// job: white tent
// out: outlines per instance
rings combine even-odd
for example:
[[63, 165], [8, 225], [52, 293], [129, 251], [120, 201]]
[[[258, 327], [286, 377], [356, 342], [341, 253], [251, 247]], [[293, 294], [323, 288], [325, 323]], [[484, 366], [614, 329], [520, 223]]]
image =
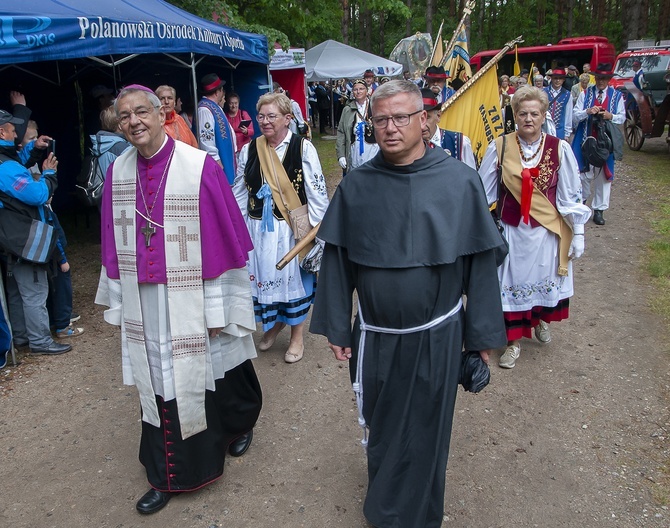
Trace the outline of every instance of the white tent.
[[306, 75], [308, 81], [315, 81], [345, 78], [361, 78], [366, 70], [371, 69], [377, 76], [394, 76], [401, 75], [403, 69], [402, 65], [372, 54], [332, 40], [327, 40], [310, 49], [305, 53]]

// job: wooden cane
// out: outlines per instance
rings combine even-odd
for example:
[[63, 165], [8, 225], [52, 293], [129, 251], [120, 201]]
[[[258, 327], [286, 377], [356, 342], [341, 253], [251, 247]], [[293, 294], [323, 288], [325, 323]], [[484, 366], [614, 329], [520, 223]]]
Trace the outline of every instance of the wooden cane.
[[294, 258], [309, 244], [314, 240], [317, 234], [320, 224], [320, 222], [314, 227], [299, 241], [296, 244], [276, 265], [277, 270], [281, 270]]

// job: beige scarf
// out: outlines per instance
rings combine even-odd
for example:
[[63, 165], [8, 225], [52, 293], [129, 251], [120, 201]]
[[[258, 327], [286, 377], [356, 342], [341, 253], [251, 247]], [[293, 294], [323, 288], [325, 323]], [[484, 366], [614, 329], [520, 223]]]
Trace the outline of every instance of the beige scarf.
[[[307, 205], [302, 204], [296, 190], [291, 182], [285, 169], [274, 148], [270, 146], [264, 136], [260, 136], [256, 141], [257, 151], [263, 179], [267, 182], [272, 192], [273, 201], [278, 207], [284, 219], [289, 226], [293, 228], [290, 211], [298, 211], [303, 208], [302, 212], [304, 220], [308, 222], [308, 210]], [[301, 259], [313, 248], [314, 242], [313, 241], [308, 244], [300, 251], [299, 255]], [[311, 226], [306, 226], [307, 231], [311, 230]], [[293, 238], [297, 238], [295, 232]]]

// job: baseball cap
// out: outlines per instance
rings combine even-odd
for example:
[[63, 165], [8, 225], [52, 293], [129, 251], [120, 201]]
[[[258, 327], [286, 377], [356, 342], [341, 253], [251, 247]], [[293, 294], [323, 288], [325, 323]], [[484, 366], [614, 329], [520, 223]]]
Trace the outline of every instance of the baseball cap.
[[15, 117], [10, 113], [4, 110], [0, 110], [0, 126], [9, 123], [15, 124], [15, 125], [24, 123], [23, 119]]

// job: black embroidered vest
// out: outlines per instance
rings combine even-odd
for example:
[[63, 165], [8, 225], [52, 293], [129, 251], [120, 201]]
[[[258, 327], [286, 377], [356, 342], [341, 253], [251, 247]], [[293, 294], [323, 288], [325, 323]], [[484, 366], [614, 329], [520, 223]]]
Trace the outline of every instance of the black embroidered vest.
[[[244, 174], [245, 182], [248, 193], [248, 203], [247, 207], [249, 217], [261, 220], [264, 201], [256, 196], [264, 182], [261, 172], [261, 168], [258, 156], [256, 139], [249, 143], [248, 158]], [[293, 133], [282, 163], [290, 181], [295, 189], [302, 205], [306, 204], [307, 200], [304, 188], [304, 182], [302, 162], [302, 144], [303, 138]], [[273, 216], [279, 220], [284, 219], [276, 203], [273, 208]], [[274, 177], [272, 174], [265, 177]]]

